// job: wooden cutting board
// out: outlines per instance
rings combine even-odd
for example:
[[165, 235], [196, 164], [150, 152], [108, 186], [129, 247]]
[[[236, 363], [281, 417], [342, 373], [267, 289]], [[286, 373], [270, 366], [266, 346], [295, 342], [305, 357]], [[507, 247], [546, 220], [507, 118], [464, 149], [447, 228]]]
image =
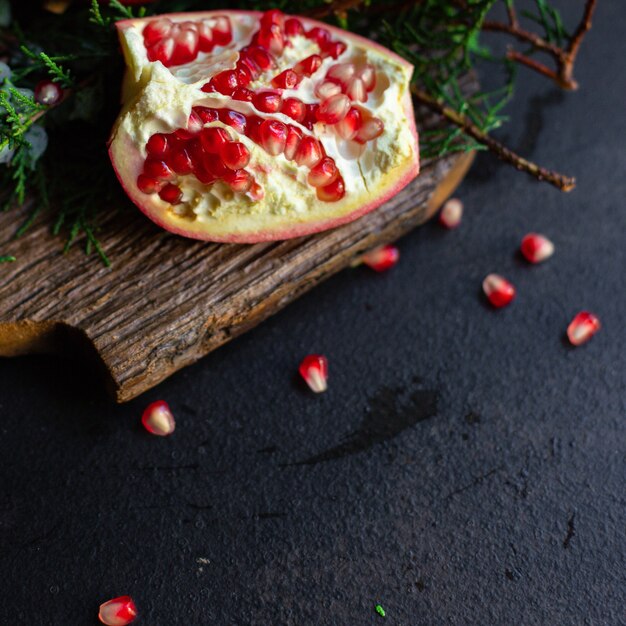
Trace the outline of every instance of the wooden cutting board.
[[381, 244], [391, 242], [428, 219], [462, 180], [472, 161], [472, 154], [458, 154], [423, 164], [421, 175], [387, 204], [351, 224], [320, 234], [286, 241], [246, 245], [211, 244], [183, 239], [160, 230], [130, 206], [104, 223], [99, 238], [113, 265], [106, 269], [94, 255], [87, 257], [77, 245], [67, 254], [62, 253], [62, 241], [49, 233], [49, 225], [41, 223], [19, 239], [14, 239], [16, 213], [0, 213], [0, 251], [17, 257], [17, 262], [0, 264], [0, 356], [13, 356], [27, 353], [76, 351], [100, 360], [108, 387], [118, 403], [130, 400], [209, 352], [252, 327], [333, 274], [355, 262], [365, 252]]

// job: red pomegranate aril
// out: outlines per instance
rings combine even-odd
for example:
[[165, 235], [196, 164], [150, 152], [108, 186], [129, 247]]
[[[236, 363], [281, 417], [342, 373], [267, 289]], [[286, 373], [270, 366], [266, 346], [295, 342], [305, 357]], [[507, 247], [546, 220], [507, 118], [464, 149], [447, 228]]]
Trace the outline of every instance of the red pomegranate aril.
[[157, 192], [160, 190], [164, 183], [162, 181], [149, 177], [144, 174], [140, 174], [137, 179], [137, 185], [138, 189], [144, 193], [149, 194]]
[[593, 313], [586, 311], [581, 311], [572, 320], [567, 329], [567, 335], [571, 344], [575, 346], [579, 346], [587, 341], [600, 330], [601, 326], [599, 318]]
[[185, 148], [181, 148], [175, 151], [174, 151], [169, 160], [171, 168], [179, 175], [185, 175], [191, 173], [193, 170], [193, 163], [189, 153]]
[[238, 83], [241, 88], [246, 87], [253, 79], [253, 75], [250, 69], [247, 64], [241, 62], [237, 64], [235, 71], [236, 71]]
[[373, 91], [376, 85], [376, 71], [374, 67], [370, 64], [366, 64], [363, 69], [359, 72], [359, 77], [363, 82], [367, 92]]
[[176, 141], [188, 141], [194, 137], [195, 133], [191, 132], [187, 129], [183, 128], [176, 129], [173, 134]]
[[168, 18], [162, 18], [151, 21], [149, 21], [142, 32], [145, 46], [149, 47], [156, 43], [160, 40], [168, 36], [173, 24]]
[[314, 27], [306, 33], [306, 38], [316, 41], [319, 47], [323, 48], [326, 43], [330, 40], [331, 36], [330, 31], [324, 28], [318, 27]]
[[180, 202], [182, 198], [183, 193], [181, 189], [177, 186], [171, 183], [167, 183], [159, 192], [159, 195], [162, 200], [171, 204], [176, 204]]
[[147, 49], [148, 59], [153, 62], [160, 61], [167, 67], [171, 65], [171, 61], [175, 45], [173, 39], [167, 38], [156, 43]]
[[223, 145], [230, 141], [230, 136], [224, 129], [216, 127], [211, 127], [209, 128], [204, 128], [200, 133], [200, 138], [202, 146], [207, 153], [214, 154], [219, 153]]
[[306, 136], [302, 138], [295, 155], [295, 160], [297, 164], [308, 168], [312, 168], [320, 162], [324, 155], [322, 147], [319, 141], [312, 137]]
[[260, 143], [259, 129], [261, 124], [264, 120], [260, 117], [255, 115], [247, 116], [247, 122], [245, 134], [253, 141], [256, 143]]
[[254, 61], [249, 53], [246, 53], [242, 50], [239, 57], [238, 66], [245, 65], [248, 69], [253, 79], [257, 78], [261, 70], [255, 61]]
[[251, 188], [254, 182], [250, 173], [240, 168], [239, 170], [231, 171], [225, 174], [223, 178], [224, 182], [230, 186], [233, 191], [244, 193], [248, 192]]
[[439, 215], [439, 223], [447, 229], [453, 229], [459, 226], [461, 222], [463, 213], [463, 204], [458, 198], [450, 198], [443, 206]]
[[273, 78], [271, 82], [272, 86], [283, 89], [291, 89], [297, 86], [301, 79], [299, 75], [292, 69], [287, 69], [282, 72]]
[[345, 85], [354, 77], [356, 72], [355, 65], [352, 63], [340, 63], [332, 66], [327, 73], [326, 77], [334, 79]]
[[286, 36], [291, 37], [299, 35], [304, 35], [304, 28], [301, 21], [296, 18], [290, 18], [285, 21], [284, 27]]
[[499, 308], [506, 306], [511, 303], [515, 297], [516, 293], [515, 287], [507, 280], [503, 277], [497, 274], [490, 274], [483, 280], [483, 291], [489, 301], [494, 307]]
[[167, 135], [160, 133], [156, 133], [149, 138], [146, 144], [146, 151], [149, 155], [162, 158], [166, 156], [169, 150], [169, 140]]
[[362, 124], [355, 137], [355, 141], [364, 144], [382, 135], [384, 131], [384, 124], [380, 119], [373, 117], [372, 118], [365, 120]]
[[304, 59], [298, 63], [294, 67], [294, 71], [299, 74], [306, 76], [310, 76], [316, 72], [320, 68], [322, 64], [322, 58], [318, 55], [314, 54]]
[[192, 112], [196, 114], [201, 120], [204, 124], [216, 121], [218, 118], [218, 114], [217, 110], [207, 107], [200, 106], [196, 106], [192, 108]]
[[309, 130], [313, 130], [313, 126], [317, 121], [316, 113], [319, 107], [319, 104], [306, 104], [306, 115], [305, 119], [304, 124]]
[[210, 175], [217, 179], [223, 178], [230, 170], [226, 166], [218, 154], [205, 154], [202, 161], [203, 169]]
[[227, 95], [231, 95], [239, 86], [237, 74], [236, 70], [225, 70], [212, 77], [209, 84], [213, 86], [218, 92]]
[[133, 622], [137, 616], [137, 610], [134, 602], [130, 596], [122, 596], [110, 600], [100, 605], [98, 618], [101, 622], [107, 626], [125, 626]]
[[267, 71], [275, 66], [275, 62], [272, 56], [264, 49], [258, 46], [250, 46], [242, 50], [241, 54], [248, 56], [261, 72]]
[[217, 90], [214, 83], [210, 82], [209, 82], [207, 83], [206, 83], [202, 86], [201, 91], [207, 93], [217, 93]]
[[316, 191], [318, 199], [328, 202], [334, 202], [343, 198], [345, 194], [345, 185], [343, 178], [339, 177], [329, 185], [324, 187], [319, 187]]
[[278, 24], [273, 24], [267, 28], [263, 28], [255, 35], [256, 42], [259, 46], [266, 49], [271, 53], [277, 55], [282, 54], [285, 45], [283, 33], [281, 28]]
[[228, 44], [232, 41], [232, 30], [230, 20], [227, 16], [217, 16], [213, 25], [213, 40], [216, 45], [224, 46]]
[[233, 92], [232, 97], [234, 100], [252, 102], [254, 96], [254, 92], [247, 88], [239, 88]]
[[365, 254], [362, 258], [362, 262], [370, 268], [377, 272], [383, 272], [388, 270], [398, 263], [400, 255], [399, 249], [395, 246], [390, 244], [378, 247]]
[[161, 436], [166, 436], [172, 434], [175, 429], [175, 420], [169, 405], [164, 401], [160, 400], [149, 404], [144, 411], [141, 418], [142, 424], [147, 431], [154, 435]]
[[315, 95], [323, 101], [335, 95], [342, 93], [342, 89], [341, 85], [333, 80], [326, 80], [318, 84], [315, 89]]
[[279, 93], [271, 91], [265, 91], [256, 93], [253, 99], [253, 104], [259, 111], [267, 113], [275, 113], [279, 111], [282, 103], [282, 99]]
[[259, 130], [260, 142], [263, 149], [271, 155], [275, 156], [281, 154], [285, 149], [287, 134], [287, 126], [279, 121], [267, 119], [260, 125]]
[[194, 29], [185, 29], [176, 37], [174, 50], [172, 55], [171, 62], [172, 65], [182, 65], [195, 59], [198, 53], [198, 34], [194, 26]]
[[334, 59], [336, 59], [344, 53], [347, 49], [347, 45], [342, 42], [330, 42], [322, 48], [322, 55], [331, 57]]
[[188, 131], [195, 134], [201, 130], [204, 125], [203, 121], [197, 113], [192, 109], [192, 110], [188, 119], [187, 128]]
[[172, 174], [172, 172], [168, 165], [163, 161], [157, 158], [148, 157], [145, 162], [143, 170], [146, 175], [152, 178], [164, 180], [170, 178]]
[[361, 102], [366, 102], [367, 98], [367, 93], [363, 81], [359, 78], [354, 78], [349, 81], [346, 90], [346, 94], [352, 101]]
[[299, 372], [302, 377], [311, 390], [316, 393], [320, 393], [327, 390], [328, 364], [326, 357], [321, 355], [312, 354], [305, 357], [299, 366]]
[[63, 91], [59, 85], [51, 80], [41, 80], [36, 84], [34, 91], [34, 98], [37, 103], [48, 106], [52, 106], [58, 104], [61, 100], [63, 96]]
[[289, 125], [288, 128], [286, 142], [284, 151], [284, 155], [287, 160], [294, 160], [296, 154], [299, 146], [302, 139], [303, 135], [302, 131], [295, 126]]
[[250, 160], [250, 153], [244, 144], [239, 142], [231, 142], [221, 147], [220, 155], [225, 165], [232, 170], [236, 170], [244, 168], [247, 166]]
[[215, 45], [213, 38], [213, 34], [210, 20], [203, 20], [197, 24], [198, 36], [199, 36], [198, 45], [199, 51], [204, 52], [211, 52]]
[[219, 109], [219, 119], [226, 125], [232, 128], [241, 134], [245, 132], [247, 121], [246, 116], [240, 112], [227, 109]]
[[329, 124], [335, 124], [341, 121], [346, 115], [350, 108], [350, 100], [345, 94], [338, 94], [329, 98], [322, 102], [316, 112], [316, 120]]
[[262, 15], [260, 19], [260, 23], [262, 28], [268, 28], [272, 25], [275, 24], [281, 27], [283, 26], [285, 17], [283, 13], [277, 9], [272, 9], [267, 11]]
[[534, 233], [528, 233], [522, 240], [520, 250], [524, 257], [531, 263], [540, 263], [554, 254], [554, 245], [551, 240], [540, 234]]
[[360, 110], [353, 106], [346, 115], [346, 117], [334, 126], [335, 129], [341, 138], [348, 140], [353, 139], [356, 135], [362, 124], [362, 116]]
[[306, 114], [306, 105], [300, 100], [296, 98], [287, 98], [282, 101], [281, 111], [282, 113], [298, 122], [304, 121]]
[[323, 157], [320, 162], [311, 169], [308, 175], [307, 180], [310, 185], [314, 187], [324, 187], [330, 185], [339, 176], [339, 172], [333, 159], [329, 157]]

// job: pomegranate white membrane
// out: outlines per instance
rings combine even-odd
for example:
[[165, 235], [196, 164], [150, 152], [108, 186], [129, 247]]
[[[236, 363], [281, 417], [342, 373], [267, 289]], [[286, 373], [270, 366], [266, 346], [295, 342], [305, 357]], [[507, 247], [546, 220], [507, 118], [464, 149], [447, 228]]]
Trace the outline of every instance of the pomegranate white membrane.
[[307, 18], [289, 17], [276, 10], [265, 13], [229, 11], [164, 15], [117, 22], [127, 67], [123, 88], [124, 107], [113, 129], [109, 153], [118, 178], [132, 201], [151, 219], [169, 231], [197, 239], [249, 243], [293, 237], [321, 231], [355, 219], [379, 206], [410, 182], [419, 172], [417, 135], [409, 88], [412, 66], [402, 58], [366, 39]]

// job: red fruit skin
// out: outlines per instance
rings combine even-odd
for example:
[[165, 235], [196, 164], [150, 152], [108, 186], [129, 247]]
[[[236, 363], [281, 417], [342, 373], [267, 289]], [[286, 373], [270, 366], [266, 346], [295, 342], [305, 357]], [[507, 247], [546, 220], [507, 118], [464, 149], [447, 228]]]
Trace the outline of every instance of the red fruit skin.
[[[408, 130], [413, 139], [414, 160], [402, 172], [393, 172], [390, 181], [378, 195], [348, 213], [327, 219], [304, 223], [295, 223], [285, 227], [269, 228], [255, 232], [234, 232], [226, 234], [205, 232], [183, 227], [167, 219], [156, 207], [146, 203], [146, 196], [136, 188], [135, 181], [140, 173], [139, 169], [127, 175], [124, 171], [123, 158], [118, 160], [118, 155], [137, 153], [137, 159], [141, 158], [134, 144], [126, 134], [121, 138], [117, 150], [114, 143], [116, 126], [114, 128], [109, 143], [109, 156], [118, 179], [131, 201], [150, 219], [156, 224], [169, 232], [193, 239], [226, 243], [252, 244], [262, 242], [284, 240], [321, 232], [352, 222], [377, 208], [393, 197], [419, 174], [420, 168], [417, 128], [411, 95], [408, 90], [403, 99], [402, 104], [408, 123]], [[413, 66], [403, 58], [373, 41], [322, 22], [298, 16], [307, 32], [316, 27], [327, 29], [333, 38], [349, 39], [357, 45], [379, 51], [385, 56], [408, 68], [413, 72]], [[241, 15], [260, 17], [260, 12], [229, 9], [213, 11], [166, 14], [158, 17], [179, 18], [194, 20], [222, 15], [236, 16]], [[117, 21], [115, 25], [119, 33], [135, 26], [144, 19], [148, 21], [154, 18], [143, 18]]]

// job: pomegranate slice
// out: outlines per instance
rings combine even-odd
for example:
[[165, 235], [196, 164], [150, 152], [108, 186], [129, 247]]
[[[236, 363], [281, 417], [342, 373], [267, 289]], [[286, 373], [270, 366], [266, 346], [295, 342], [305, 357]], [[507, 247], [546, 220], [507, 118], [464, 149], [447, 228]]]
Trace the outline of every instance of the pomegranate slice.
[[124, 87], [125, 107], [113, 130], [109, 152], [115, 170], [129, 197], [148, 217], [171, 232], [198, 239], [246, 243], [289, 238], [325, 230], [353, 220], [379, 206], [418, 175], [418, 145], [409, 87], [412, 66], [394, 53], [367, 39], [304, 17], [283, 15], [278, 9], [262, 13], [224, 10], [129, 19], [116, 23], [129, 71]]

